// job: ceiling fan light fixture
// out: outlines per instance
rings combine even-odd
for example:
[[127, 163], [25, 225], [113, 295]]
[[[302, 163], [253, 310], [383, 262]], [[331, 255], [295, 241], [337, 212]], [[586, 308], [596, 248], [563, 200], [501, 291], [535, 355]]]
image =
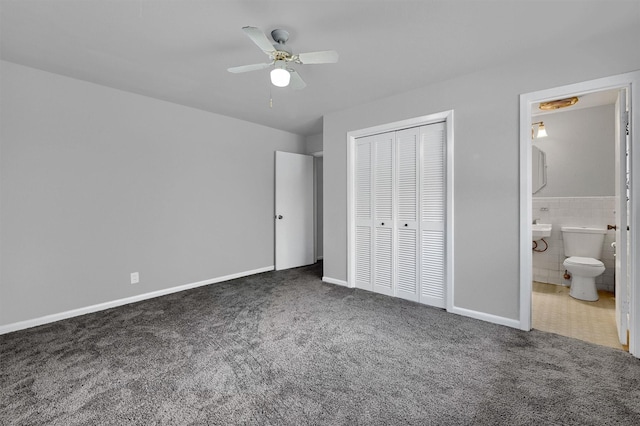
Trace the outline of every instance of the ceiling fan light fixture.
[[281, 87], [285, 87], [289, 85], [291, 77], [289, 72], [284, 67], [284, 63], [277, 63], [283, 61], [277, 61], [276, 66], [270, 73], [271, 81], [274, 86]]

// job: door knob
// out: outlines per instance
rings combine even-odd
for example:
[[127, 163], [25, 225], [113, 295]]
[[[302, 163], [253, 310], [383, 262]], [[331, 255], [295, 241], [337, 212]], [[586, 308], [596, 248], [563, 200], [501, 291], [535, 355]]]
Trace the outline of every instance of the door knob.
[[278, 215], [277, 218], [278, 219], [283, 219], [283, 216], [282, 215]]
[[381, 226], [384, 226], [384, 222], [383, 223], [382, 221]]
[[405, 223], [405, 225], [403, 226], [407, 227], [409, 225]]

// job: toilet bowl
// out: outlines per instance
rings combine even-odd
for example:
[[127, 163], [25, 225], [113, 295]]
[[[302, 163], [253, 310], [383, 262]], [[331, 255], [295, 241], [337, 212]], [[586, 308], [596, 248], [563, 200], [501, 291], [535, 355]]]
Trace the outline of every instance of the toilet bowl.
[[570, 296], [580, 300], [591, 301], [598, 301], [598, 296], [595, 279], [605, 271], [605, 266], [599, 259], [602, 254], [602, 248], [606, 231], [605, 229], [593, 227], [580, 227], [562, 226], [562, 230], [564, 246], [564, 253], [567, 258], [563, 263], [565, 268], [571, 275], [571, 281]]
[[605, 271], [605, 265], [598, 259], [574, 256], [566, 259], [563, 263], [564, 267], [571, 275], [571, 279], [570, 296], [577, 299], [588, 301], [598, 301], [598, 296], [595, 279]]

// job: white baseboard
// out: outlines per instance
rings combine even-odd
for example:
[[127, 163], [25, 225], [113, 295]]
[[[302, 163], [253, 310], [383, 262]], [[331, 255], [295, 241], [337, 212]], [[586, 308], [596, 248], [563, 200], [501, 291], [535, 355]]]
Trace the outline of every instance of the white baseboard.
[[[484, 321], [519, 329], [520, 327], [520, 321], [490, 314], [454, 306], [450, 309], [447, 310], [448, 312]], [[323, 276], [322, 281], [333, 284], [349, 287], [346, 281]]]
[[520, 321], [518, 320], [503, 317], [481, 312], [453, 306], [448, 312], [449, 312], [472, 318], [510, 327], [520, 329]]
[[316, 259], [319, 260], [323, 260], [323, 256], [321, 254], [319, 257], [318, 255]]
[[0, 335], [15, 331], [50, 323], [74, 317], [104, 310], [136, 302], [203, 286], [216, 283], [274, 270], [274, 265], [251, 270], [192, 283], [169, 288], [102, 303], [36, 318], [0, 326]]
[[327, 283], [339, 285], [347, 287], [349, 287], [347, 281], [336, 279], [324, 276], [323, 275], [322, 280], [323, 282], [327, 282]]

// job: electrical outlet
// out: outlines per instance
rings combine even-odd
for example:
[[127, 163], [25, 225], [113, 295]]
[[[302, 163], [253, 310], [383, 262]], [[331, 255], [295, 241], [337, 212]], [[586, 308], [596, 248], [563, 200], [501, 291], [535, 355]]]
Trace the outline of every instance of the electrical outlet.
[[139, 272], [133, 272], [135, 273], [131, 273], [131, 284], [135, 284], [139, 283], [140, 279]]

